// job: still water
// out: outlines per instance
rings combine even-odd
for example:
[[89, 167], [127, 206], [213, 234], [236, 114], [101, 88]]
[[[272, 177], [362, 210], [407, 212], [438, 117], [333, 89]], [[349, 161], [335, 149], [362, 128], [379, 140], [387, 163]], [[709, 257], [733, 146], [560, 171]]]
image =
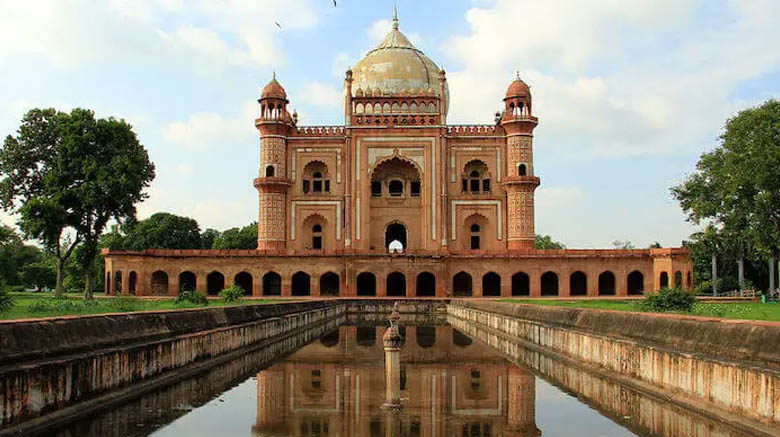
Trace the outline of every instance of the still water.
[[609, 381], [570, 368], [565, 380], [552, 380], [552, 376], [541, 376], [533, 369], [517, 366], [494, 350], [446, 324], [403, 324], [404, 343], [401, 352], [402, 411], [394, 413], [381, 409], [385, 395], [384, 355], [382, 341], [386, 324], [353, 321], [323, 335], [315, 341], [271, 363], [257, 350], [246, 356], [92, 418], [46, 434], [60, 436], [304, 436], [492, 436], [521, 437], [542, 436], [629, 436], [633, 435], [726, 436], [748, 435], [692, 412], [680, 410]]

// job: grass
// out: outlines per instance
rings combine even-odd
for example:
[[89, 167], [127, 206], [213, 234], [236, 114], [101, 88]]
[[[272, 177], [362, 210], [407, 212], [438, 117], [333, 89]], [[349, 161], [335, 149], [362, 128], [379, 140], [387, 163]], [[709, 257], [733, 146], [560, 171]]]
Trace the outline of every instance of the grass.
[[100, 293], [94, 294], [98, 298], [88, 303], [79, 294], [67, 294], [64, 299], [52, 299], [52, 293], [39, 293], [24, 292], [20, 293], [9, 293], [13, 298], [14, 306], [5, 312], [0, 312], [0, 320], [62, 316], [67, 315], [80, 315], [161, 310], [170, 310], [190, 308], [199, 308], [246, 305], [267, 303], [280, 301], [282, 299], [244, 299], [232, 302], [225, 302], [221, 300], [209, 300], [209, 306], [198, 305], [188, 302], [176, 302], [174, 298], [166, 299], [142, 299], [130, 297], [120, 297], [100, 298], [104, 294]]
[[[690, 313], [678, 313], [701, 316], [734, 319], [770, 321], [780, 321], [780, 303], [739, 302], [735, 303], [719, 303], [697, 302]], [[573, 300], [569, 301], [536, 299], [502, 299], [503, 302], [567, 307], [642, 312], [639, 300], [627, 301], [589, 299], [585, 300]]]

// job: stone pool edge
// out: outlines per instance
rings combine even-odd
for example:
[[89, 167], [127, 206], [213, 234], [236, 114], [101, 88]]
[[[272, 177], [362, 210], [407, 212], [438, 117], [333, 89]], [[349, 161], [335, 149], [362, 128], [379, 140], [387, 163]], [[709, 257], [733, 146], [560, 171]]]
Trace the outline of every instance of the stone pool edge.
[[[680, 317], [657, 317], [653, 315], [597, 310], [511, 304], [480, 301], [453, 300], [447, 308], [449, 315], [488, 332], [504, 344], [489, 344], [505, 354], [513, 355], [506, 345], [519, 342], [585, 367], [611, 378], [623, 381], [653, 396], [667, 399], [687, 409], [704, 412], [709, 409], [728, 414], [737, 425], [747, 426], [749, 422], [777, 431], [780, 427], [780, 368], [772, 364], [780, 358], [780, 353], [773, 355], [772, 350], [780, 349], [777, 340], [772, 344], [754, 343], [780, 338], [780, 326], [693, 321]], [[741, 355], [749, 351], [762, 353], [751, 355]]]

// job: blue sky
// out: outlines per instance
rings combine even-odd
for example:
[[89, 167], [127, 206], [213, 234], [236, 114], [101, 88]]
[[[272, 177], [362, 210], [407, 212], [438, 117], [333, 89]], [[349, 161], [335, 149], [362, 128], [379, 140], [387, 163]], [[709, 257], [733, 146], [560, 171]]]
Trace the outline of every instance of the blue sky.
[[[537, 191], [536, 230], [574, 247], [609, 247], [613, 240], [629, 240], [641, 247], [656, 241], [674, 246], [693, 231], [667, 189], [691, 172], [699, 155], [715, 146], [724, 121], [741, 109], [780, 95], [780, 2], [773, 0], [738, 1], [698, 0], [573, 1], [469, 0], [416, 1], [398, 0], [401, 30], [448, 74], [452, 98], [449, 123], [488, 123], [501, 104], [502, 95], [517, 70], [532, 87], [535, 114], [541, 119], [535, 138], [535, 169], [543, 184]], [[238, 226], [256, 219], [257, 201], [251, 182], [258, 172], [259, 138], [253, 126], [258, 93], [275, 70], [303, 124], [342, 124], [341, 90], [344, 73], [391, 28], [392, 1], [339, 0], [335, 9], [330, 0], [198, 0], [30, 1], [0, 0], [0, 134], [13, 134], [26, 108], [51, 106], [64, 110], [80, 106], [94, 109], [100, 117], [113, 116], [131, 121], [157, 167], [158, 176], [150, 190], [150, 199], [138, 207], [141, 219], [159, 210], [195, 217], [204, 229]], [[14, 218], [0, 214], [0, 219], [11, 224]]]

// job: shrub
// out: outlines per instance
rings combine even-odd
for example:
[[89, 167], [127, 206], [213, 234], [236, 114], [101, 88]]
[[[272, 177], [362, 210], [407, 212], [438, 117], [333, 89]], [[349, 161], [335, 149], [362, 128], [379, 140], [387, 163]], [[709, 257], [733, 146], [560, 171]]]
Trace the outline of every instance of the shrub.
[[109, 306], [113, 309], [118, 311], [125, 312], [137, 311], [141, 307], [141, 303], [139, 299], [125, 296], [118, 296], [109, 300]]
[[233, 285], [232, 287], [225, 289], [220, 292], [221, 299], [225, 302], [235, 302], [240, 300], [244, 296], [245, 292], [241, 286], [237, 285]]
[[5, 289], [0, 286], [0, 313], [4, 312], [10, 309], [14, 304], [13, 299], [9, 293]]
[[656, 293], [646, 295], [645, 299], [641, 304], [642, 309], [646, 311], [669, 312], [677, 311], [688, 312], [692, 310], [696, 300], [695, 295], [687, 291], [677, 288], [665, 288]]
[[208, 301], [206, 297], [203, 293], [194, 290], [190, 291], [185, 290], [180, 292], [176, 299], [176, 304], [185, 303], [191, 303], [197, 305], [208, 305]]

